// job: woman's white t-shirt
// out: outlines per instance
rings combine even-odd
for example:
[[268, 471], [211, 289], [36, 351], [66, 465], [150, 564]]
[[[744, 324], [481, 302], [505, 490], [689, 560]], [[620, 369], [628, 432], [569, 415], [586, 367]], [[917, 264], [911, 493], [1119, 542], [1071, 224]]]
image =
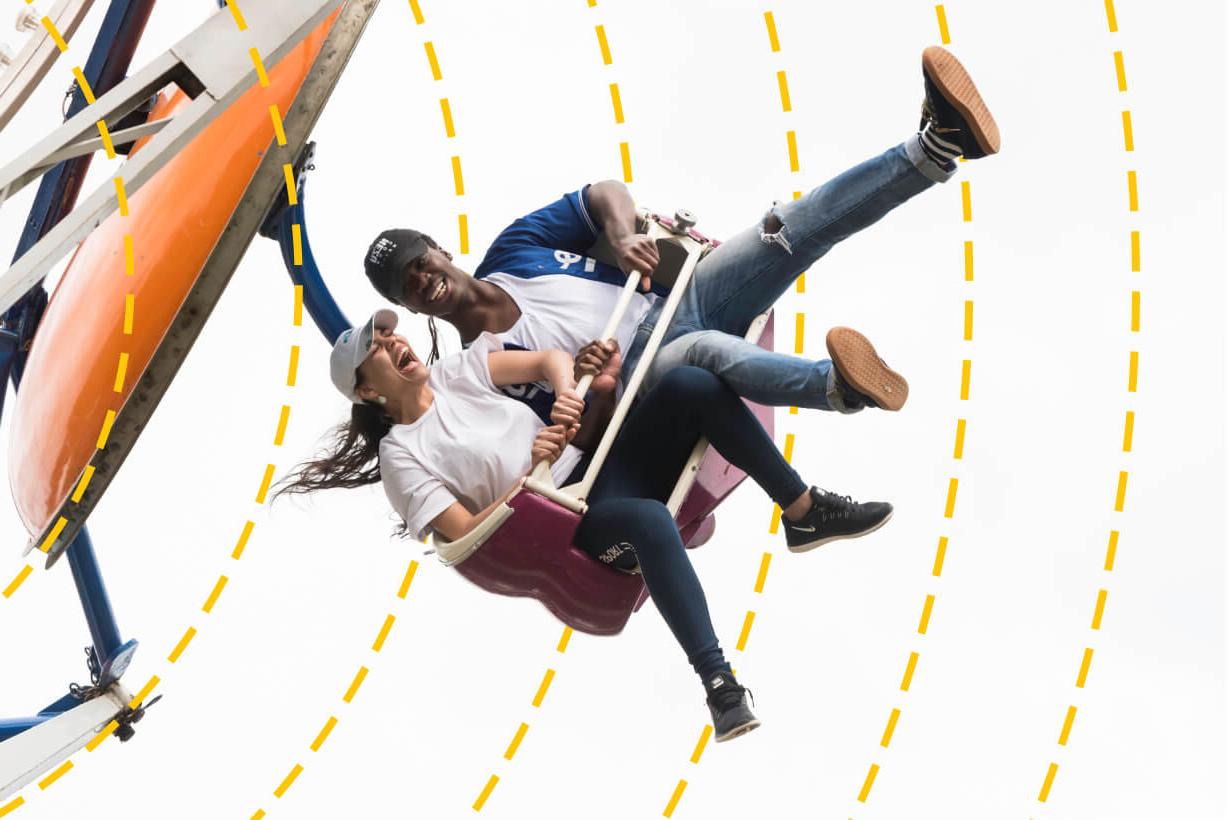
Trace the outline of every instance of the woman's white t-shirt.
[[[435, 397], [425, 414], [411, 424], [395, 424], [379, 445], [379, 463], [382, 483], [391, 506], [402, 516], [411, 532], [421, 539], [430, 531], [430, 522], [458, 500], [473, 514], [487, 508], [531, 468], [531, 443], [544, 424], [526, 404], [503, 395], [492, 381], [488, 364], [489, 353], [504, 350], [498, 337], [484, 332], [466, 350], [438, 361], [429, 369], [428, 384]], [[582, 458], [581, 451], [569, 444], [551, 468], [557, 485], [563, 482]]]

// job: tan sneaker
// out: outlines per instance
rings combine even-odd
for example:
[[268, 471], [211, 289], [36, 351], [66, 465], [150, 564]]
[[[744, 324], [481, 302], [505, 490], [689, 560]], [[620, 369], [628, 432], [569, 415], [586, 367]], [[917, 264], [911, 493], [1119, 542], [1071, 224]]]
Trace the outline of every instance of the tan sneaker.
[[905, 378], [893, 370], [878, 356], [874, 347], [868, 339], [857, 331], [847, 327], [834, 327], [826, 334], [826, 346], [844, 387], [849, 387], [881, 409], [898, 412], [907, 401], [909, 389]]

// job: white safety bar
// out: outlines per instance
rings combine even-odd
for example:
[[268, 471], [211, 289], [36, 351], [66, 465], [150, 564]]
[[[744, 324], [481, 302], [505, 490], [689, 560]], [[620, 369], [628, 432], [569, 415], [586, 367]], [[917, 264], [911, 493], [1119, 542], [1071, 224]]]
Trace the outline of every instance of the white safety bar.
[[[0, 75], [0, 129], [4, 128], [30, 96], [61, 54], [57, 44], [35, 14], [32, 32], [26, 44], [10, 62]], [[64, 40], [71, 40], [95, 0], [60, 0], [47, 15]], [[31, 7], [25, 6], [22, 12], [29, 12]]]
[[[686, 234], [669, 230], [643, 212], [647, 235], [654, 239], [674, 242], [684, 249], [687, 253], [651, 335], [581, 482], [564, 489], [555, 488], [548, 462], [541, 462], [509, 492], [507, 498], [523, 487], [583, 516], [587, 509], [584, 500], [607, 456], [676, 311], [696, 266], [708, 246]], [[514, 511], [507, 503], [499, 506], [465, 535], [451, 542], [434, 533], [433, 541], [438, 559], [447, 566], [455, 566], [477, 551]], [[629, 306], [642, 274], [634, 272], [628, 276], [614, 311], [603, 332], [600, 342], [612, 338]], [[577, 393], [583, 397], [594, 378], [587, 375], [578, 384]]]

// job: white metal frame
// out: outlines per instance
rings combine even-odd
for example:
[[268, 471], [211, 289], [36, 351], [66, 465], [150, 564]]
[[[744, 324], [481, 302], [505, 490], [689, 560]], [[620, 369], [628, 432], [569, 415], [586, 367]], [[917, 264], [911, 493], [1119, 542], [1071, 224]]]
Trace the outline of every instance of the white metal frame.
[[[51, 157], [93, 139], [100, 119], [112, 125], [169, 83], [177, 82], [194, 100], [169, 121], [137, 156], [123, 163], [121, 173], [128, 196], [133, 195], [178, 151], [250, 87], [257, 73], [248, 49], [255, 47], [267, 67], [273, 66], [340, 4], [340, 0], [246, 0], [243, 11], [250, 28], [246, 36], [237, 36], [231, 12], [221, 8], [180, 42], [151, 61], [0, 170], [0, 203], [38, 177], [47, 167]], [[49, 271], [56, 262], [119, 206], [112, 185], [101, 186], [0, 276], [0, 313], [6, 311]]]
[[[46, 29], [39, 25], [38, 30], [31, 33], [25, 45], [0, 76], [0, 131], [4, 128], [29, 97], [54, 64], [60, 55], [58, 47]], [[79, 27], [95, 0], [59, 0], [47, 16], [53, 23], [63, 38], [70, 39]]]
[[0, 802], [82, 748], [113, 720], [126, 711], [132, 696], [117, 682], [98, 696], [38, 725], [24, 731], [0, 743]]

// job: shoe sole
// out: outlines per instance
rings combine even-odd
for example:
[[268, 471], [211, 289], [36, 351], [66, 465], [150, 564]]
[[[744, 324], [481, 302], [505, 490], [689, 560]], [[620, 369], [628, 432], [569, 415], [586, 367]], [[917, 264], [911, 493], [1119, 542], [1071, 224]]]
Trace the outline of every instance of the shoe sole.
[[811, 542], [800, 545], [792, 546], [788, 546], [788, 550], [793, 553], [803, 553], [837, 540], [841, 540], [857, 538], [867, 535], [877, 530], [886, 524], [893, 517], [893, 511], [890, 510], [889, 514], [879, 522], [873, 526], [860, 532], [830, 536]]
[[830, 330], [826, 336], [826, 345], [833, 361], [844, 379], [858, 391], [873, 399], [882, 410], [899, 411], [908, 399], [909, 388], [906, 379], [888, 367], [877, 354], [875, 348], [865, 336], [850, 328], [838, 327]]
[[715, 736], [715, 742], [720, 743], [736, 738], [753, 730], [759, 727], [762, 723], [757, 719], [755, 719], [734, 729], [722, 735]]
[[1001, 144], [998, 126], [966, 70], [956, 57], [944, 48], [932, 45], [924, 50], [922, 58], [923, 69], [949, 104], [958, 110], [971, 127], [974, 138], [986, 155], [998, 153]]

